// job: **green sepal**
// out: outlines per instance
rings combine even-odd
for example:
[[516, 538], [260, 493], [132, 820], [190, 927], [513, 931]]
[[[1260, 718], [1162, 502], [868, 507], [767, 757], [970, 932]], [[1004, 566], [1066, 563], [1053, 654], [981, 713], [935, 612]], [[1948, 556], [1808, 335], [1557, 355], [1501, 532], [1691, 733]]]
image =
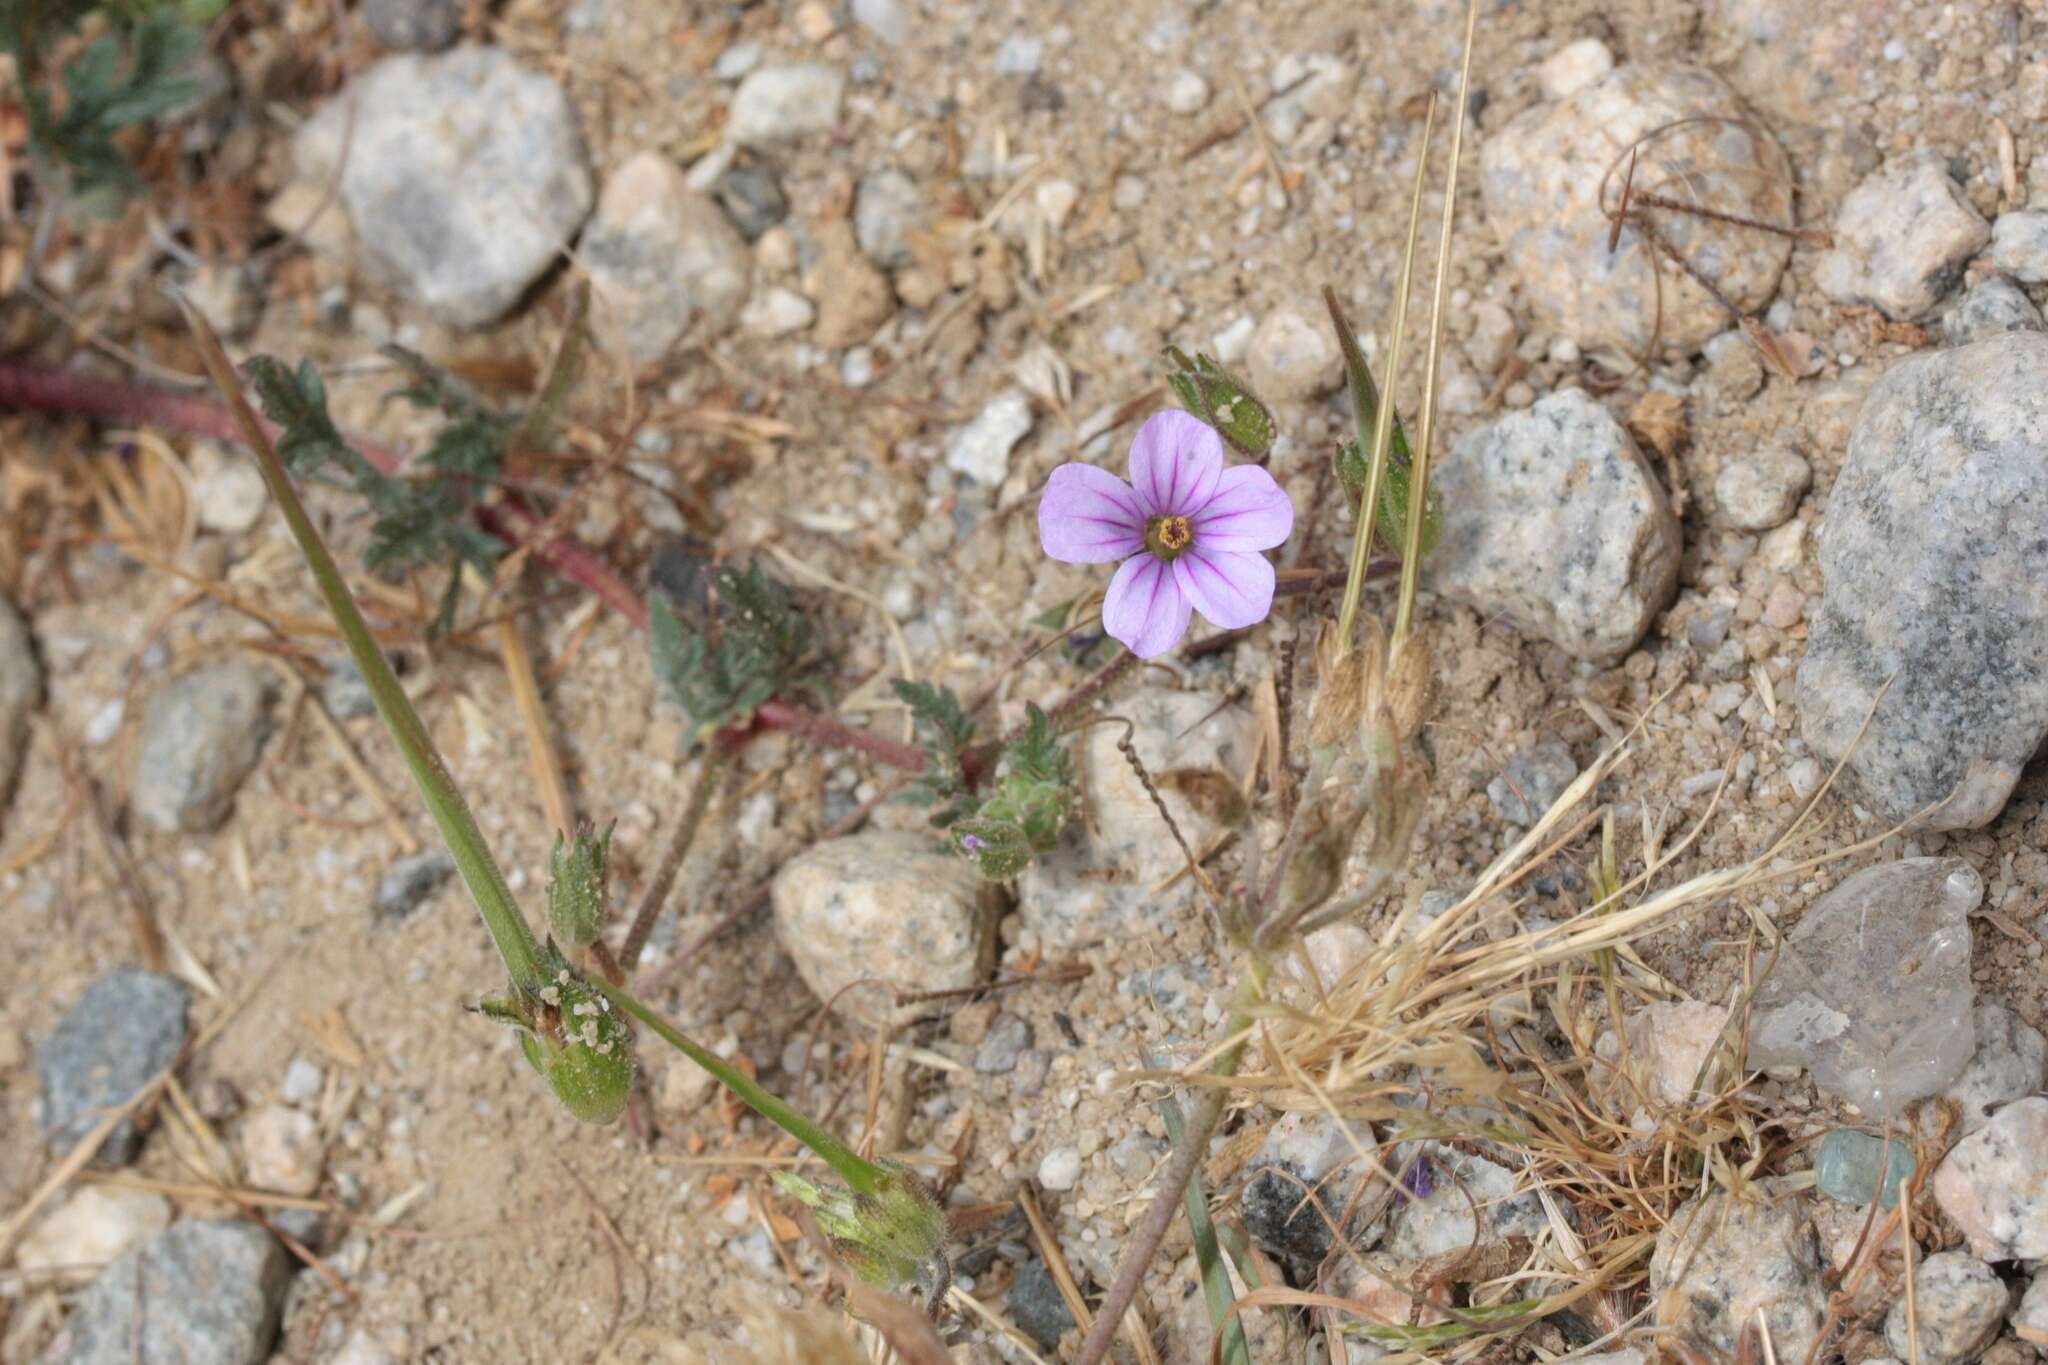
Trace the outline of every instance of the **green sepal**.
[[[1398, 554], [1406, 535], [1412, 479], [1403, 441], [1396, 430], [1394, 457], [1389, 460], [1375, 519], [1378, 540], [1389, 552]], [[1343, 442], [1333, 458], [1334, 469], [1354, 507], [1363, 499], [1369, 463], [1356, 442]], [[1441, 532], [1443, 515], [1441, 499], [1434, 487], [1430, 490], [1422, 524], [1422, 553], [1426, 555], [1435, 547]]]
[[888, 1292], [919, 1278], [942, 1252], [946, 1231], [945, 1214], [927, 1185], [897, 1162], [877, 1162], [880, 1177], [873, 1191], [861, 1194], [839, 1186], [821, 1187], [792, 1172], [774, 1171], [773, 1180], [782, 1192], [809, 1208], [836, 1251], [865, 1282]]
[[552, 976], [529, 1005], [487, 1001], [480, 1010], [518, 1025], [521, 1050], [569, 1112], [581, 1121], [603, 1125], [617, 1120], [630, 1097], [635, 1071], [634, 1037], [630, 1026], [609, 1000], [576, 972], [551, 943], [541, 951]]
[[572, 840], [565, 841], [559, 834], [551, 855], [550, 872], [551, 879], [547, 889], [549, 917], [555, 939], [575, 950], [585, 949], [597, 940], [609, 917], [607, 862], [615, 822], [600, 838], [587, 829], [578, 832]]
[[1192, 360], [1177, 347], [1170, 346], [1164, 351], [1171, 367], [1167, 380], [1182, 408], [1214, 428], [1233, 448], [1253, 459], [1263, 458], [1275, 442], [1276, 428], [1270, 412], [1250, 391], [1246, 384], [1207, 355], [1198, 353]]

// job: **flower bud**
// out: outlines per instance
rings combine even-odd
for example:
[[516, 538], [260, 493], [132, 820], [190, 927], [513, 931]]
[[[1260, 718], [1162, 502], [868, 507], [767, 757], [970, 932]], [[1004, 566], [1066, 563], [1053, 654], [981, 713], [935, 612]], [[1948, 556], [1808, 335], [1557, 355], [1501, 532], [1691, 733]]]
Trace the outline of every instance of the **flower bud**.
[[597, 940], [608, 918], [607, 861], [613, 827], [608, 827], [601, 839], [586, 829], [578, 832], [566, 848], [560, 834], [551, 855], [548, 912], [555, 941], [579, 952]]
[[610, 1124], [622, 1113], [630, 1094], [635, 1068], [632, 1031], [610, 1002], [564, 964], [558, 969], [554, 981], [540, 992], [540, 1008], [536, 1011], [532, 1030], [521, 1033], [521, 1046], [528, 1060], [546, 1079], [551, 1090], [576, 1118], [595, 1124]]
[[899, 1163], [877, 1162], [875, 1188], [863, 1193], [836, 1186], [822, 1188], [791, 1172], [775, 1172], [773, 1178], [781, 1191], [809, 1207], [837, 1252], [866, 1283], [887, 1291], [919, 1278], [941, 1253], [946, 1233], [945, 1214], [927, 1186]]
[[1177, 347], [1168, 347], [1165, 353], [1172, 367], [1167, 381], [1184, 409], [1217, 430], [1226, 442], [1251, 459], [1263, 458], [1272, 446], [1277, 431], [1270, 413], [1237, 377], [1221, 367], [1210, 356], [1199, 354], [1192, 360]]

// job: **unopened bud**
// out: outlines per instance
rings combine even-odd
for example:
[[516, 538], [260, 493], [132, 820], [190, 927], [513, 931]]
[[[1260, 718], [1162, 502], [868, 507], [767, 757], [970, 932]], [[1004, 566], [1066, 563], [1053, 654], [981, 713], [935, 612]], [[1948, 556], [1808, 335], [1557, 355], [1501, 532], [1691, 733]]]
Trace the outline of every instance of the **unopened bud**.
[[566, 843], [559, 835], [551, 856], [548, 910], [554, 938], [560, 943], [579, 952], [597, 940], [608, 918], [607, 859], [613, 829], [608, 827], [601, 839], [586, 829]]
[[526, 1059], [543, 1075], [554, 1094], [575, 1117], [589, 1123], [608, 1124], [620, 1117], [630, 1096], [635, 1067], [632, 1030], [607, 999], [562, 963], [551, 983], [540, 991], [531, 1029], [521, 1032], [520, 1039]]
[[1165, 353], [1172, 368], [1167, 380], [1184, 409], [1216, 429], [1226, 442], [1248, 457], [1260, 459], [1271, 449], [1277, 431], [1270, 413], [1241, 380], [1203, 353], [1191, 359], [1177, 347], [1168, 347]]
[[872, 1191], [856, 1192], [839, 1186], [821, 1187], [791, 1172], [774, 1172], [777, 1187], [810, 1209], [837, 1252], [864, 1281], [882, 1290], [893, 1290], [923, 1275], [941, 1253], [947, 1231], [944, 1212], [927, 1185], [894, 1161], [877, 1163], [878, 1179]]

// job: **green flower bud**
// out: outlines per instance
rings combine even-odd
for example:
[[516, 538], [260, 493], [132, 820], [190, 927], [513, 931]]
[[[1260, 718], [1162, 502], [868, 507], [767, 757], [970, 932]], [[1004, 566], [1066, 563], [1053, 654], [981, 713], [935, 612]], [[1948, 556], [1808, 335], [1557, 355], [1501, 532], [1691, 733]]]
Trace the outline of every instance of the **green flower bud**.
[[956, 850], [974, 861], [981, 876], [990, 881], [1006, 881], [1017, 876], [1029, 863], [1033, 850], [1022, 829], [1013, 822], [976, 815], [961, 820], [952, 825], [949, 832]]
[[550, 1088], [575, 1117], [594, 1124], [611, 1124], [623, 1111], [630, 1094], [635, 1068], [632, 1030], [604, 996], [594, 990], [565, 964], [560, 964], [553, 982], [541, 991], [532, 1026], [519, 1036], [527, 1060], [545, 1077]]
[[[1381, 545], [1397, 555], [1407, 535], [1411, 481], [1404, 440], [1398, 437], [1389, 460], [1376, 514], [1376, 528]], [[1370, 462], [1356, 442], [1341, 442], [1333, 459], [1334, 468], [1354, 508], [1364, 496]], [[1422, 554], [1427, 554], [1436, 545], [1442, 526], [1442, 504], [1436, 490], [1431, 488], [1422, 523]]]
[[775, 1183], [786, 1194], [809, 1207], [841, 1258], [868, 1284], [889, 1292], [930, 1272], [941, 1255], [946, 1232], [945, 1214], [926, 1184], [894, 1161], [877, 1163], [878, 1183], [871, 1192], [859, 1193], [837, 1186], [822, 1188], [790, 1172], [774, 1172]]
[[1248, 457], [1260, 459], [1270, 450], [1277, 430], [1270, 413], [1249, 391], [1245, 383], [1202, 353], [1192, 360], [1177, 347], [1167, 347], [1165, 354], [1172, 367], [1167, 381], [1184, 409], [1217, 430], [1224, 440]]
[[597, 940], [608, 918], [607, 860], [613, 827], [608, 827], [600, 839], [587, 830], [579, 831], [566, 848], [560, 834], [551, 855], [548, 911], [554, 939], [574, 950], [584, 950]]

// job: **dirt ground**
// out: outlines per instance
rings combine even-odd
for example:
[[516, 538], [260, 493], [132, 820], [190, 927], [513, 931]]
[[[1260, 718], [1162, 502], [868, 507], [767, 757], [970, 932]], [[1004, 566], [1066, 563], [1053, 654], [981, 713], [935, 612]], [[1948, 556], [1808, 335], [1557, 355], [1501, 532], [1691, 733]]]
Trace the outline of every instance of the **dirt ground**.
[[[1038, 552], [1034, 494], [1094, 414], [1164, 396], [1156, 355], [1334, 286], [1364, 329], [1384, 328], [1425, 91], [1456, 84], [1457, 5], [928, 2], [894, 48], [835, 7], [609, 1], [574, 24], [554, 0], [518, 0], [469, 21], [569, 86], [599, 171], [648, 148], [688, 162], [712, 146], [731, 90], [710, 68], [733, 42], [854, 71], [841, 131], [775, 156], [800, 245], [846, 214], [859, 176], [892, 165], [916, 179], [949, 253], [989, 278], [884, 329], [870, 388], [844, 385], [836, 354], [736, 332], [687, 347], [632, 387], [605, 365], [572, 404], [571, 445], [602, 452], [636, 404], [642, 477], [596, 475], [577, 528], [639, 582], [659, 536], [679, 525], [728, 558], [781, 554], [860, 594], [916, 593], [904, 631], [919, 672], [972, 696], [1015, 656], [1033, 618], [1097, 580]], [[493, 953], [457, 885], [396, 924], [371, 915], [376, 882], [402, 849], [291, 696], [259, 766], [218, 834], [170, 838], [128, 828], [139, 879], [195, 989], [194, 1028], [225, 1020], [183, 1073], [189, 1093], [225, 1080], [252, 1106], [274, 1099], [294, 1057], [323, 1067], [324, 1199], [345, 1210], [323, 1252], [351, 1292], [305, 1273], [291, 1293], [277, 1358], [321, 1362], [373, 1343], [402, 1360], [681, 1359], [693, 1333], [727, 1331], [737, 1297], [815, 1304], [827, 1283], [816, 1254], [789, 1236], [758, 1160], [774, 1137], [653, 1053], [647, 1131], [583, 1129], [547, 1101], [507, 1033], [464, 1010], [499, 981]], [[1424, 599], [1442, 678], [1427, 745], [1435, 780], [1406, 899], [1466, 884], [1508, 837], [1484, 790], [1518, 748], [1561, 739], [1583, 763], [1641, 718], [1642, 749], [1602, 790], [1625, 834], [1686, 829], [1707, 811], [1714, 769], [1735, 776], [1668, 882], [1752, 857], [1792, 815], [1801, 625], [1763, 623], [1773, 585], [1820, 592], [1811, 539], [1868, 382], [1927, 338], [1876, 330], [1821, 298], [1802, 247], [1778, 295], [1832, 358], [1817, 376], [1749, 391], [1681, 358], [1655, 372], [1687, 395], [1691, 438], [1672, 464], [1688, 543], [1678, 600], [1623, 665], [1599, 670], [1468, 610]], [[1853, 181], [1894, 152], [1934, 148], [1987, 215], [1998, 208], [1992, 95], [2023, 150], [2048, 140], [2048, 17], [2022, 4], [1550, 2], [1485, 5], [1473, 75], [1485, 97], [1464, 166], [1453, 338], [1483, 300], [1508, 308], [1535, 395], [1577, 378], [1516, 297], [1477, 202], [1476, 145], [1539, 97], [1533, 67], [1572, 38], [1600, 37], [1621, 62], [1674, 58], [1712, 65], [1754, 102], [1794, 157], [1801, 220], [1824, 220]], [[74, 799], [67, 763], [92, 775], [122, 828], [145, 697], [201, 660], [277, 653], [279, 637], [244, 614], [112, 550], [82, 512], [37, 541], [7, 588], [34, 625], [50, 693], [1, 828], [0, 1207], [17, 1208], [49, 1168], [35, 1125], [34, 1045], [91, 979], [137, 959], [127, 906]], [[1153, 932], [1084, 948], [1085, 978], [1004, 996], [1053, 1058], [1043, 1080], [979, 1074], [970, 1063], [994, 1004], [949, 1002], [898, 1039], [872, 1118], [912, 1151], [959, 1151], [956, 1204], [1006, 1204], [1055, 1144], [1093, 1156], [1159, 1123], [1113, 1079], [1150, 1046], [1204, 1036], [1202, 1000], [1177, 1012], [1118, 988], [1134, 970], [1191, 961], [1221, 990], [1230, 976], [1191, 897], [1164, 902]], [[679, 712], [658, 701], [641, 634], [538, 570], [524, 582], [525, 628], [580, 815], [616, 820], [628, 898], [651, 867], [694, 776]], [[417, 327], [409, 344], [474, 371], [530, 372], [558, 332], [566, 275], [499, 329], [455, 337], [345, 267], [288, 252], [272, 271], [253, 351], [315, 360], [329, 375], [342, 425], [407, 449], [423, 428], [398, 404], [364, 317]], [[761, 913], [716, 940], [670, 977], [652, 1002], [844, 1129], [862, 1128], [873, 1035], [820, 1014]], [[750, 749], [650, 953], [663, 961], [889, 776], [866, 760], [769, 737]], [[425, 647], [414, 631], [403, 647], [424, 714], [520, 892], [536, 907], [551, 839], [507, 675], [488, 632]], [[2048, 883], [2048, 775], [2037, 765], [1987, 830], [1894, 841], [1865, 860], [1921, 851], [1967, 858], [1989, 888], [1974, 942], [1978, 993], [2048, 1026], [2039, 919]], [[1786, 923], [1843, 874], [1829, 869], [1714, 906], [1641, 945], [1646, 960], [1699, 999], [1728, 999], [1755, 911]], [[1287, 58], [1332, 53], [1356, 83], [1282, 201], [1251, 137], [1227, 132]], [[1041, 411], [1001, 490], [979, 491], [944, 470], [943, 443], [1043, 347], [1070, 371], [1068, 406]], [[279, 44], [318, 57], [277, 99], [302, 111], [376, 52], [360, 21], [297, 4], [249, 7], [227, 55]], [[1712, 485], [1725, 460], [1789, 435], [1815, 472], [1793, 530], [1758, 537], [1712, 524]], [[311, 618], [318, 605], [273, 514], [244, 536], [199, 535], [184, 561], [249, 600]], [[1150, 1168], [1142, 1161], [1041, 1198], [1071, 1262], [1103, 1284]], [[837, 696], [900, 667], [880, 610], [800, 579]], [[1313, 615], [1290, 605], [1265, 636], [1197, 660], [1167, 658], [1150, 679], [1243, 697]], [[1345, 419], [1339, 401], [1283, 405], [1274, 472], [1305, 503]], [[1080, 202], [1039, 251], [976, 231], [1005, 196], [1051, 177], [1072, 182]], [[111, 447], [82, 423], [0, 415], [3, 457], [57, 473]], [[1207, 1358], [1183, 1253], [1162, 1258], [1149, 1305], [1170, 1362]], [[343, 728], [418, 840], [433, 837], [374, 718]], [[1012, 673], [998, 696], [1005, 723], [1086, 676], [1056, 649]], [[1556, 919], [1584, 905], [1589, 836], [1521, 907]], [[1870, 816], [1830, 797], [1799, 847], [1814, 852], [1880, 832]], [[1334, 509], [1284, 552], [1298, 566], [1339, 565], [1349, 528]], [[169, 334], [131, 285], [96, 321], [110, 339]], [[1180, 66], [1201, 71], [1215, 92], [1199, 113], [1170, 113], [1161, 92]], [[195, 1173], [161, 1130], [135, 1170], [189, 1188]], [[997, 74], [997, 46], [1020, 33], [1046, 40], [1037, 76]], [[1690, 644], [1690, 625], [1728, 606], [1740, 661]], [[351, 565], [365, 529], [349, 502], [315, 500]], [[265, 119], [259, 191], [282, 180], [289, 132]], [[1777, 15], [1776, 44], [1737, 42], [1730, 13]], [[1505, 411], [1505, 383], [1484, 410], [1448, 419], [1447, 437]], [[901, 713], [879, 705], [846, 718], [900, 736]], [[21, 1299], [4, 1354], [33, 1358]], [[1622, 415], [1648, 387], [1638, 374], [1604, 397]], [[1002, 1259], [972, 1284], [1001, 1313]], [[1010, 921], [1004, 969], [1035, 965]], [[956, 1320], [958, 1340], [995, 1349], [985, 1323]], [[1733, 682], [1740, 704], [1710, 708], [1711, 689]], [[1816, 1101], [1785, 1086], [1788, 1122]], [[180, 1211], [226, 1210], [187, 1193]]]

